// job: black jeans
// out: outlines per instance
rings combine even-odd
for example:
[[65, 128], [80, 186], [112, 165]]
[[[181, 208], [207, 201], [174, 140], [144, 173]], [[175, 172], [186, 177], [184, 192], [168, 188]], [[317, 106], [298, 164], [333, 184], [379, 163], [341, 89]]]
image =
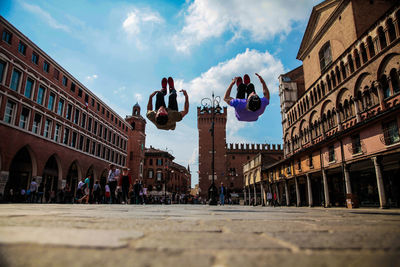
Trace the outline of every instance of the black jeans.
[[117, 203], [117, 199], [115, 193], [115, 192], [117, 185], [117, 181], [111, 181], [109, 182], [110, 192], [112, 204], [116, 204]]
[[[251, 83], [250, 83], [247, 85], [246, 85], [242, 83], [238, 86], [237, 91], [236, 99], [247, 99], [249, 95], [255, 91], [254, 85]], [[247, 97], [246, 95], [247, 93]]]
[[[168, 109], [174, 110], [178, 111], [177, 97], [176, 90], [174, 89], [170, 90], [168, 106]], [[164, 94], [160, 92], [159, 91], [156, 95], [156, 111], [162, 106], [166, 107], [166, 105], [164, 99]]]

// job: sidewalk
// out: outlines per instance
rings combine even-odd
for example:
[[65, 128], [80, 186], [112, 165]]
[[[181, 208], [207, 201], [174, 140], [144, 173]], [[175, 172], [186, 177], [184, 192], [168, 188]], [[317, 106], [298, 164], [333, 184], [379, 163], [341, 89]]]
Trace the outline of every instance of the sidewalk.
[[7, 204], [0, 206], [0, 266], [175, 266], [350, 266], [397, 266], [400, 259], [400, 210], [323, 208], [312, 208], [278, 207], [175, 205], [162, 206], [158, 205], [105, 205]]

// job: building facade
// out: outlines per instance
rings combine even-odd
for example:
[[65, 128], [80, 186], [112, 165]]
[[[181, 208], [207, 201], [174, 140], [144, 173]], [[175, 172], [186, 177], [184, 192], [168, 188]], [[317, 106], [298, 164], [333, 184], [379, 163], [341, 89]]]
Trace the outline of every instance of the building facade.
[[63, 188], [67, 183], [71, 188], [76, 188], [77, 182], [88, 175], [92, 175], [92, 179], [105, 181], [108, 165], [112, 163], [121, 167], [126, 164], [126, 153], [128, 137], [129, 124], [43, 51], [1, 16], [0, 19], [0, 30], [1, 34], [0, 51], [0, 194], [6, 197], [11, 192], [19, 192], [23, 189], [27, 189], [33, 177], [39, 184], [43, 182], [46, 193]]
[[284, 159], [264, 168], [262, 180], [264, 187], [273, 192], [277, 192], [280, 203], [288, 205], [329, 206], [363, 206], [398, 207], [400, 203], [400, 140], [399, 132], [400, 118], [400, 37], [399, 25], [400, 13], [398, 1], [327, 0], [314, 7], [297, 56], [303, 63], [301, 67], [279, 77], [284, 148]]
[[191, 176], [189, 167], [186, 168], [174, 162], [174, 156], [167, 151], [156, 149], [150, 146], [150, 148], [145, 148], [144, 171], [142, 184], [149, 189], [147, 191], [159, 194], [163, 194], [165, 190], [167, 195], [178, 194], [187, 194], [191, 188]]
[[[227, 107], [221, 109], [215, 109], [214, 120], [214, 151], [215, 155], [214, 164], [214, 178], [217, 186], [222, 182], [231, 193], [243, 195], [244, 182], [243, 169], [243, 164], [255, 156], [259, 153], [264, 153], [273, 161], [279, 161], [283, 156], [283, 152], [280, 145], [258, 144], [226, 144], [226, 137]], [[210, 130], [212, 124], [213, 116], [211, 112], [211, 108], [202, 108], [198, 107], [197, 111], [199, 138], [199, 194], [203, 199], [207, 199], [208, 192], [212, 179], [212, 137]]]

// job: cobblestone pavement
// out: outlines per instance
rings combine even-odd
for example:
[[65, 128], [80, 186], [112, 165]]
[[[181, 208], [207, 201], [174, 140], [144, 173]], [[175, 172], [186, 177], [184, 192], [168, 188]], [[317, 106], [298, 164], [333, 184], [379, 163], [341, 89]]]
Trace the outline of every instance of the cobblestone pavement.
[[103, 205], [52, 205], [5, 204], [0, 206], [0, 266], [175, 266], [349, 266], [400, 266], [400, 210], [359, 209], [287, 208], [228, 206], [172, 205], [165, 206]]

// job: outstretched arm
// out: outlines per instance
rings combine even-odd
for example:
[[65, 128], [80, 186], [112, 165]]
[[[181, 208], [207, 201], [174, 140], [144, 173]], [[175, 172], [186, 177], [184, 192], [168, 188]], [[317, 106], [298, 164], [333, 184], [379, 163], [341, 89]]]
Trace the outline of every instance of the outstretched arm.
[[150, 95], [147, 107], [147, 111], [151, 111], [153, 110], [152, 99], [154, 96], [158, 91], [155, 91]]
[[187, 113], [188, 115], [189, 109], [189, 100], [186, 90], [182, 90], [184, 89], [181, 90], [185, 97], [185, 100], [184, 109], [185, 110], [181, 111], [182, 119]]
[[230, 97], [230, 96], [232, 88], [235, 83], [237, 79], [237, 77], [236, 77], [232, 79], [232, 81], [228, 87], [224, 96], [224, 100], [229, 106], [230, 101], [234, 98]]
[[270, 98], [270, 94], [267, 86], [263, 78], [257, 73], [255, 73], [255, 74], [259, 79], [263, 87], [263, 91], [264, 97], [268, 99], [268, 102]]

